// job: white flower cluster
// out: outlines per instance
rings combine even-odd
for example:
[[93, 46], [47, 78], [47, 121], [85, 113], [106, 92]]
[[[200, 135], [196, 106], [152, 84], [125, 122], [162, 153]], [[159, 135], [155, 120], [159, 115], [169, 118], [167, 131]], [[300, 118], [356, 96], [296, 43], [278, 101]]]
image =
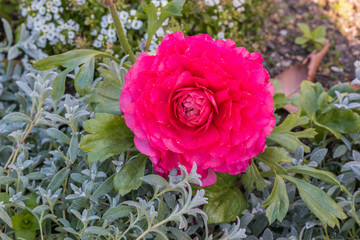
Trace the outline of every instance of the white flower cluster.
[[[107, 14], [107, 15], [102, 16], [100, 25], [101, 29], [99, 33], [97, 30], [93, 30], [91, 33], [92, 36], [96, 36], [96, 40], [92, 43], [95, 48], [99, 48], [103, 47], [103, 44], [110, 44], [114, 43], [117, 39], [116, 31], [115, 30], [113, 24], [113, 20], [111, 14]], [[133, 9], [128, 12], [126, 11], [122, 11], [118, 12], [123, 28], [126, 34], [127, 30], [131, 29], [138, 30], [142, 28], [143, 26], [143, 21], [137, 19], [136, 17], [137, 11]]]
[[[75, 36], [79, 31], [79, 24], [71, 19], [65, 22], [61, 15], [64, 10], [61, 0], [33, 0], [28, 8], [23, 7], [22, 12], [22, 16], [27, 16], [27, 28], [33, 32], [39, 32], [40, 36], [37, 45], [41, 48], [45, 48], [47, 44], [54, 45], [60, 42], [64, 44], [68, 43], [69, 44], [73, 43]], [[85, 0], [76, 0], [77, 4], [81, 5], [85, 3]]]
[[239, 12], [243, 12], [245, 11], [245, 7], [243, 5], [245, 4], [245, 0], [233, 0], [233, 6], [237, 9], [235, 10]]

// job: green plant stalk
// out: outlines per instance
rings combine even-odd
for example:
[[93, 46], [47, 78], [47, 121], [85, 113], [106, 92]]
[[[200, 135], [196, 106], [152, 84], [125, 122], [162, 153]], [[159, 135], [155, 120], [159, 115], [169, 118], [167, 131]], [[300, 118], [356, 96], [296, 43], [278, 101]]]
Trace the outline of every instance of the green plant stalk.
[[112, 5], [108, 7], [112, 16], [117, 33], [121, 44], [124, 49], [125, 53], [128, 55], [131, 62], [134, 63], [136, 62], [136, 57], [133, 52], [126, 37], [121, 23], [119, 18], [117, 10], [115, 4], [112, 4]]

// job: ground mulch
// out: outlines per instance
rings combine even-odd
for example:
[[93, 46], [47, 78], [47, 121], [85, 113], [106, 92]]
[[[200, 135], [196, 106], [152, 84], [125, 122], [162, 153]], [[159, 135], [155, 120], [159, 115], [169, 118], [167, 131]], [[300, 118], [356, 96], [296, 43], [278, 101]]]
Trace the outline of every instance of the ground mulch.
[[319, 68], [315, 77], [315, 82], [320, 82], [327, 88], [341, 82], [347, 82], [355, 79], [354, 64], [355, 60], [360, 60], [360, 0], [274, 0], [274, 5], [276, 8], [265, 23], [263, 30], [266, 38], [263, 51], [265, 65], [272, 77], [280, 73], [290, 66], [300, 62], [310, 53], [310, 49], [303, 49], [298, 45], [295, 44], [295, 38], [302, 35], [297, 23], [307, 23], [313, 31], [318, 26], [323, 25], [327, 31], [326, 37], [331, 44], [330, 49]]

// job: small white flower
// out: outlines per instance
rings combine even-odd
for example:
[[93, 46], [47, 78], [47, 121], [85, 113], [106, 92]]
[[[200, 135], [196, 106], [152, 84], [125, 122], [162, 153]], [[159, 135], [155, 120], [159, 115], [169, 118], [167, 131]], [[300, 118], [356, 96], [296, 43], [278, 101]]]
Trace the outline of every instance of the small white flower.
[[225, 38], [225, 36], [224, 32], [219, 32], [217, 35], [218, 39], [224, 40]]
[[63, 12], [64, 8], [62, 7], [60, 7], [59, 10], [61, 13]]
[[167, 26], [169, 22], [169, 18], [168, 18], [163, 22], [162, 26]]
[[108, 24], [112, 24], [113, 23], [113, 19], [111, 15], [106, 15], [106, 19]]
[[99, 41], [103, 41], [104, 40], [104, 36], [101, 34], [99, 34], [97, 38]]
[[38, 40], [39, 42], [43, 44], [44, 42], [45, 44], [47, 40], [46, 39], [45, 35], [43, 35], [39, 37]]
[[21, 16], [22, 15], [24, 18], [26, 16], [28, 11], [27, 8], [22, 8]]
[[56, 14], [56, 12], [57, 14], [59, 10], [58, 7], [54, 6], [52, 7], [50, 8], [52, 9], [50, 9], [52, 13]]
[[354, 66], [358, 69], [360, 69], [360, 61], [358, 60], [357, 59], [354, 63]]
[[45, 33], [48, 32], [49, 29], [47, 25], [43, 25], [41, 29], [41, 31]]
[[53, 3], [51, 1], [47, 1], [46, 4], [46, 6], [49, 10], [51, 8]]
[[113, 29], [108, 29], [107, 34], [108, 37], [111, 38], [115, 38], [116, 36], [116, 31]]
[[106, 35], [107, 35], [107, 30], [103, 28], [102, 28], [100, 32], [101, 34]]
[[204, 2], [206, 6], [214, 6], [214, 4], [213, 0], [205, 0]]
[[156, 6], [154, 7], [159, 7], [161, 3], [161, 1], [159, 0], [152, 0], [151, 2]]
[[45, 19], [46, 21], [50, 21], [52, 19], [52, 15], [49, 13], [48, 12], [45, 16]]
[[60, 14], [57, 13], [53, 15], [54, 19], [56, 20], [60, 19], [61, 15], [60, 17]]
[[242, 4], [239, 0], [233, 0], [233, 5], [236, 9], [237, 8], [243, 5]]
[[131, 24], [131, 28], [132, 28], [136, 30], [140, 29], [143, 25], [143, 22], [139, 20], [135, 20], [137, 19], [133, 20]]
[[220, 4], [220, 0], [214, 0], [214, 2], [217, 6], [218, 5]]
[[60, 7], [61, 5], [61, 0], [54, 0], [52, 1], [55, 6]]
[[156, 35], [159, 37], [163, 37], [165, 34], [165, 32], [163, 28], [161, 27], [156, 31]]
[[91, 31], [90, 34], [92, 36], [96, 36], [98, 33], [96, 29], [95, 29]]
[[101, 42], [97, 40], [95, 40], [93, 44], [94, 47], [99, 48], [102, 46], [102, 42]]
[[53, 32], [49, 32], [45, 35], [47, 39], [51, 41], [55, 38], [55, 34]]
[[168, 1], [166, 0], [161, 0], [161, 6], [164, 7], [168, 4]]
[[238, 8], [237, 11], [240, 12], [240, 13], [245, 11], [245, 8], [242, 6]]
[[68, 37], [69, 39], [73, 39], [75, 37], [75, 33], [73, 31], [69, 31], [68, 33]]
[[125, 11], [121, 11], [119, 14], [120, 20], [122, 23], [125, 23], [127, 20], [129, 16], [129, 13]]
[[137, 11], [133, 9], [131, 10], [130, 11], [130, 16], [136, 16], [137, 12]]
[[100, 24], [100, 25], [102, 28], [106, 28], [108, 26], [107, 22], [103, 22], [103, 20]]

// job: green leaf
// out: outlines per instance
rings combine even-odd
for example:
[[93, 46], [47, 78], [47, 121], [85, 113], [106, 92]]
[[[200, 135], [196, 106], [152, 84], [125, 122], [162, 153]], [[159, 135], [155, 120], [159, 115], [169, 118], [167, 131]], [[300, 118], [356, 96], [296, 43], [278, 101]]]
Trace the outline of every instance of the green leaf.
[[330, 96], [329, 96], [327, 92], [322, 92], [324, 93], [321, 93], [317, 101], [317, 105], [319, 110], [323, 113], [330, 111], [332, 109], [333, 109], [335, 102], [332, 104], [329, 103], [332, 101], [332, 97]]
[[113, 207], [109, 208], [104, 214], [102, 217], [103, 219], [111, 221], [114, 221], [120, 218], [127, 217], [129, 216], [129, 213], [134, 211], [134, 209], [132, 207], [124, 205], [119, 205], [121, 206]]
[[66, 168], [61, 169], [52, 179], [47, 187], [46, 191], [51, 190], [51, 193], [53, 193], [57, 190], [58, 190], [61, 185], [65, 182], [65, 180], [69, 174], [70, 173], [70, 169], [65, 167]]
[[18, 112], [13, 112], [6, 115], [6, 116], [1, 119], [0, 123], [9, 123], [19, 121], [23, 121], [29, 123], [33, 122], [32, 121], [29, 116], [25, 115], [24, 113]]
[[94, 75], [95, 59], [96, 58], [91, 58], [81, 66], [74, 80], [75, 88], [77, 92], [81, 95], [85, 95], [90, 93]]
[[311, 31], [309, 26], [307, 24], [303, 23], [299, 23], [298, 26], [305, 36], [306, 36], [310, 38], [311, 38], [312, 34], [311, 36]]
[[70, 139], [67, 135], [60, 131], [56, 128], [50, 128], [46, 130], [47, 134], [51, 137], [67, 144], [70, 144]]
[[29, 213], [27, 214], [18, 214], [11, 217], [11, 222], [12, 220], [13, 225], [12, 229], [17, 230], [28, 230], [35, 231], [39, 229], [39, 224], [36, 218], [33, 214]]
[[114, 185], [115, 190], [122, 196], [126, 195], [128, 193], [132, 190], [136, 190], [141, 186], [142, 182], [141, 178], [144, 176], [145, 167], [147, 159], [147, 156], [140, 154], [138, 156], [133, 158], [123, 166], [119, 172], [115, 175], [113, 183]]
[[246, 201], [242, 193], [238, 187], [236, 187], [237, 176], [233, 176], [229, 174], [225, 173], [217, 173], [217, 182], [213, 185], [204, 188], [205, 192], [205, 197], [208, 197], [208, 204], [205, 205], [203, 210], [207, 215], [209, 217], [208, 222], [209, 224], [226, 222], [230, 222], [236, 220], [236, 217], [241, 215], [241, 214], [246, 208]]
[[267, 147], [264, 152], [258, 155], [255, 159], [262, 162], [268, 166], [274, 171], [277, 173], [286, 173], [285, 169], [279, 165], [279, 163], [284, 162], [291, 162], [291, 158], [286, 150], [282, 148], [272, 147]]
[[99, 71], [104, 80], [98, 82], [93, 90], [90, 95], [90, 101], [96, 103], [95, 110], [96, 113], [107, 113], [116, 115], [120, 115], [119, 97], [122, 89], [122, 85], [119, 79], [115, 76], [113, 72], [107, 69], [101, 68], [100, 67]]
[[124, 118], [122, 117], [104, 113], [95, 113], [95, 119], [91, 119], [84, 122], [84, 128], [89, 134], [82, 137], [80, 144], [80, 149], [85, 152], [89, 152], [88, 159], [89, 162], [103, 161], [108, 158], [114, 155], [119, 154], [129, 149], [133, 144], [133, 134], [126, 126]]
[[291, 103], [290, 102], [290, 99], [285, 96], [285, 94], [281, 93], [276, 93], [273, 97], [273, 103], [276, 109], [280, 109], [281, 108], [287, 104]]
[[72, 66], [74, 67], [69, 67], [67, 68], [56, 76], [53, 82], [53, 84], [51, 94], [53, 99], [55, 100], [59, 99], [64, 95], [65, 91], [65, 85], [67, 74], [68, 74], [75, 69], [76, 66]]
[[312, 39], [324, 38], [322, 39], [324, 39], [324, 43], [325, 41], [326, 30], [324, 26], [319, 26], [312, 32], [311, 36], [312, 34]]
[[16, 179], [6, 176], [0, 176], [0, 185], [5, 185], [16, 181]]
[[0, 208], [0, 219], [2, 220], [8, 225], [12, 228], [13, 226], [13, 224], [11, 219], [6, 211], [1, 206]]
[[24, 240], [22, 239], [30, 240], [34, 240], [36, 236], [36, 231], [34, 231], [26, 229], [22, 229], [20, 230], [16, 230], [15, 233], [16, 240], [21, 240], [19, 239]]
[[274, 128], [273, 132], [268, 136], [268, 140], [272, 141], [279, 144], [284, 147], [288, 150], [295, 153], [297, 149], [301, 146], [303, 146], [305, 152], [309, 152], [310, 148], [299, 140], [301, 138], [312, 138], [317, 134], [313, 128], [308, 128], [302, 131], [293, 132], [290, 130], [296, 127], [307, 124], [309, 122], [308, 118], [304, 116], [300, 118], [300, 113], [295, 113], [297, 114], [292, 114], [287, 116], [287, 117], [282, 124]]
[[326, 171], [320, 170], [306, 166], [291, 166], [286, 168], [288, 173], [294, 173], [306, 175], [319, 179], [327, 183], [334, 185], [341, 185], [339, 181], [337, 180], [335, 175], [333, 173]]
[[339, 109], [333, 109], [326, 113], [319, 116], [314, 115], [312, 118], [315, 124], [328, 130], [334, 134], [336, 138], [341, 139], [342, 137], [342, 133], [345, 134], [357, 133], [360, 129], [360, 116], [356, 113], [349, 109], [345, 110]]
[[104, 181], [95, 191], [92, 195], [90, 199], [90, 200], [95, 201], [96, 201], [101, 197], [110, 192], [114, 188], [113, 183], [114, 175]]
[[248, 191], [252, 191], [254, 183], [255, 183], [256, 188], [260, 191], [262, 191], [265, 189], [266, 185], [264, 180], [262, 176], [261, 176], [257, 167], [253, 160], [250, 166], [246, 168], [246, 174], [241, 174], [241, 179], [244, 186]]
[[324, 191], [317, 187], [309, 183], [299, 179], [290, 176], [282, 175], [284, 179], [294, 184], [298, 189], [301, 198], [307, 207], [325, 224], [330, 225], [328, 226], [333, 227], [336, 225], [339, 229], [340, 227], [338, 219], [346, 219], [347, 215], [344, 213], [342, 208], [328, 195]]
[[272, 192], [271, 193], [262, 206], [263, 207], [267, 207], [266, 211], [266, 215], [269, 221], [270, 226], [276, 219], [281, 222], [284, 218], [285, 217], [288, 210], [289, 204], [289, 200], [286, 188], [285, 182], [284, 182], [283, 178], [278, 175], [276, 175], [276, 176]]
[[42, 59], [38, 61], [34, 64], [34, 68], [38, 70], [43, 71], [55, 68], [61, 66], [65, 67], [66, 68], [74, 68], [89, 61], [96, 56], [99, 56], [113, 58], [111, 55], [106, 53], [94, 50], [88, 49], [79, 49], [75, 50], [69, 51], [68, 52], [61, 54], [47, 57]]
[[0, 202], [3, 202], [4, 204], [9, 203], [10, 196], [9, 195], [9, 194], [1, 192], [0, 195]]
[[309, 40], [309, 38], [307, 37], [298, 37], [295, 39], [295, 43], [299, 45], [301, 45], [306, 44]]
[[295, 94], [292, 99], [292, 104], [299, 107], [301, 111], [302, 115], [304, 114], [311, 118], [315, 112], [319, 109], [318, 106], [318, 99], [320, 95], [325, 91], [320, 83], [315, 84], [309, 81], [303, 81], [300, 86], [301, 94]]

